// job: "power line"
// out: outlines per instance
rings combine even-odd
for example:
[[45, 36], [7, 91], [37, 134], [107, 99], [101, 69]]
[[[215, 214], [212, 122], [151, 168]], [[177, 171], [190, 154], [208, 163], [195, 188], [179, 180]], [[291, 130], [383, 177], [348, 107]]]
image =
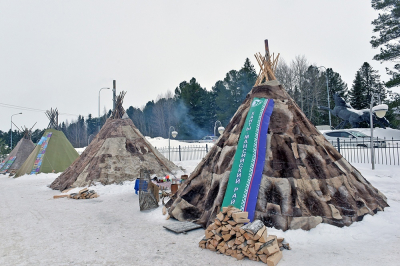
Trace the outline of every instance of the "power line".
[[[27, 111], [38, 112], [46, 112], [47, 110], [38, 109], [34, 108], [26, 107], [15, 105], [8, 104], [4, 103], [0, 103], [0, 107], [2, 107], [21, 110]], [[59, 115], [63, 115], [80, 116], [76, 114], [65, 113], [59, 113]]]

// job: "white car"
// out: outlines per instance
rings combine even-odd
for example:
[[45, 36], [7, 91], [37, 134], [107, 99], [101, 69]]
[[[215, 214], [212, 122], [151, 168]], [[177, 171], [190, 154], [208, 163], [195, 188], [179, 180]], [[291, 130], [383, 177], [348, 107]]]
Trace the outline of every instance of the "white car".
[[[370, 136], [364, 134], [364, 133], [354, 130], [333, 130], [331, 131], [324, 131], [323, 134], [326, 139], [334, 146], [337, 146], [337, 140], [339, 137], [340, 145], [343, 146], [351, 146], [366, 147], [370, 147]], [[382, 139], [380, 139], [374, 138], [373, 143], [374, 143], [374, 147], [382, 148], [386, 148], [386, 141]]]

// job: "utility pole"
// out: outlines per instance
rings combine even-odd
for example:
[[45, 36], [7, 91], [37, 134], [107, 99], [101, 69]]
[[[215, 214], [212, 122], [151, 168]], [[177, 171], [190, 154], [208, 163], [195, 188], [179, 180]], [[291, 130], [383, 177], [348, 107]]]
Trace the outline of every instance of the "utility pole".
[[113, 111], [115, 111], [116, 105], [116, 80], [113, 80]]

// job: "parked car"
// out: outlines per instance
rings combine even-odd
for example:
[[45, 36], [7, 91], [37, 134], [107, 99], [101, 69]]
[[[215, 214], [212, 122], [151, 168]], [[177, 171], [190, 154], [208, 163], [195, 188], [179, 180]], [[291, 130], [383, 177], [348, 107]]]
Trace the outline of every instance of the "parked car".
[[[364, 133], [354, 130], [333, 130], [331, 131], [324, 131], [323, 134], [326, 139], [334, 145], [332, 146], [337, 146], [337, 140], [339, 137], [340, 145], [348, 146], [369, 147], [370, 147], [370, 136], [364, 134]], [[385, 148], [386, 148], [386, 141], [382, 139], [378, 139], [374, 138], [373, 143], [374, 143], [374, 147]]]
[[206, 136], [204, 137], [197, 142], [199, 143], [215, 143], [218, 138], [217, 136]]

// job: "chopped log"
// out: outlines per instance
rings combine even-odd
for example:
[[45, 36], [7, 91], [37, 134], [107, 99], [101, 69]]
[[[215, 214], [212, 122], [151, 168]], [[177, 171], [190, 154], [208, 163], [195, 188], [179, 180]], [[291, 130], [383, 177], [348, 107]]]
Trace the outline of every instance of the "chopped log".
[[222, 222], [224, 220], [225, 216], [222, 212], [221, 212], [217, 214], [217, 219]]
[[279, 251], [277, 252], [271, 256], [270, 255], [267, 259], [267, 265], [270, 266], [276, 266], [281, 259], [282, 257], [282, 253], [283, 252]]
[[215, 234], [215, 238], [217, 241], [221, 241], [223, 239], [221, 234]]
[[208, 239], [209, 239], [214, 236], [214, 235], [215, 234], [210, 231], [206, 230], [205, 233], [205, 238]]
[[230, 208], [227, 212], [227, 216], [230, 218], [231, 218], [233, 213], [237, 212], [241, 212], [242, 211], [238, 209], [233, 207], [234, 208]]
[[264, 231], [258, 240], [260, 242], [264, 243], [268, 241], [271, 236], [268, 236], [267, 234], [267, 230], [264, 230]]
[[53, 198], [55, 199], [68, 197], [68, 195], [54, 195]]
[[248, 217], [248, 212], [234, 212], [236, 213], [232, 213], [232, 217], [235, 222], [238, 219], [247, 219]]
[[263, 263], [267, 264], [267, 255], [260, 254], [262, 255], [258, 255], [258, 256], [262, 262], [265, 262]]
[[265, 226], [264, 226], [254, 235], [253, 240], [259, 240], [264, 233], [265, 232], [266, 235], [268, 233], [264, 231], [266, 231], [267, 230]]
[[250, 239], [248, 240], [247, 241], [248, 245], [255, 245], [256, 242], [254, 240]]
[[239, 223], [249, 223], [250, 221], [250, 220], [245, 218], [242, 218], [234, 220]]
[[253, 247], [249, 248], [248, 247], [249, 252], [254, 255], [255, 254], [256, 254], [255, 248]]
[[245, 232], [243, 235], [246, 239], [247, 240], [251, 240], [252, 238], [252, 237], [249, 233]]
[[279, 247], [277, 243], [278, 242], [275, 242], [271, 245], [266, 246], [262, 253], [267, 254], [265, 255], [270, 256], [280, 251]]
[[222, 224], [220, 220], [216, 219], [215, 218], [215, 223], [217, 226], [221, 226]]
[[236, 259], [240, 260], [244, 259], [245, 255], [241, 253], [237, 255], [236, 258]]
[[227, 234], [223, 235], [224, 242], [225, 241], [227, 241], [232, 238], [232, 235], [230, 234]]
[[241, 241], [237, 238], [236, 238], [234, 243], [235, 245], [239, 245], [243, 243], [243, 241]]
[[235, 240], [236, 239], [233, 239], [231, 240], [227, 243], [229, 248], [232, 248], [234, 246]]
[[222, 209], [222, 213], [225, 214], [226, 214], [229, 209], [233, 208], [233, 206], [228, 206], [230, 207], [223, 207]]
[[229, 224], [233, 226], [237, 225], [237, 222], [232, 220], [229, 220], [227, 221], [228, 223]]
[[247, 232], [252, 233], [250, 234], [255, 235], [264, 225], [262, 221], [260, 220], [256, 220], [251, 223], [247, 224], [243, 226], [242, 225], [242, 229], [246, 231]]

